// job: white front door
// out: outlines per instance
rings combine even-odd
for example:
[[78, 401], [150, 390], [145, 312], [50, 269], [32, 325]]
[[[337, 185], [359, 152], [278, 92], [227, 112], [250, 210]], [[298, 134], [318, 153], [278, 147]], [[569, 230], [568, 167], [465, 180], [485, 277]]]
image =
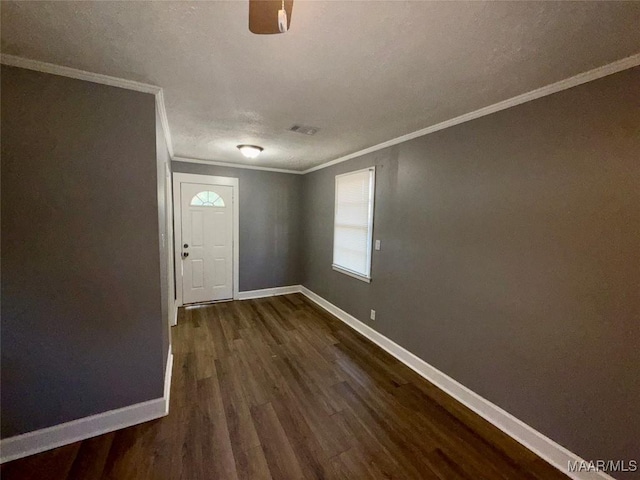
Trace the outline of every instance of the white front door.
[[233, 296], [233, 186], [190, 183], [181, 183], [181, 244], [183, 276], [182, 281], [183, 303], [190, 303], [229, 299]]

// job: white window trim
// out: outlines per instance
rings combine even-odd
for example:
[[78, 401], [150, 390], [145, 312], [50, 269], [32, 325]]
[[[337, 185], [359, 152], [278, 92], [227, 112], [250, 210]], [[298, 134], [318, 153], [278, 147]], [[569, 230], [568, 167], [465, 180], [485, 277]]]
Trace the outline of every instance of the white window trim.
[[336, 271], [357, 279], [367, 283], [371, 283], [371, 277], [369, 276], [364, 276], [357, 273], [344, 268], [334, 264], [332, 264], [332, 269]]
[[368, 245], [369, 269], [368, 275], [363, 275], [345, 268], [332, 262], [332, 269], [336, 271], [344, 274], [367, 283], [372, 281], [371, 275], [373, 255], [373, 230], [375, 206], [375, 201], [376, 181], [375, 177], [376, 169], [374, 165], [363, 169], [346, 172], [335, 176], [334, 185], [334, 220], [333, 224], [334, 230], [334, 236], [332, 248], [332, 255], [334, 255], [335, 247], [335, 218], [338, 199], [337, 179], [341, 177], [367, 171], [372, 173], [371, 177], [372, 191], [372, 198], [370, 204], [368, 215], [369, 219], [368, 226], [368, 236], [367, 241]]

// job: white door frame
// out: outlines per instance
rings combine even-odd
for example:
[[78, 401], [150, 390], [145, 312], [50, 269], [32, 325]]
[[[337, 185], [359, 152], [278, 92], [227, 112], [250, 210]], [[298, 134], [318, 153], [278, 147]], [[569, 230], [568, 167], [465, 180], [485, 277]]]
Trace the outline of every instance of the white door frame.
[[166, 260], [168, 265], [168, 303], [169, 327], [177, 325], [177, 307], [175, 295], [176, 288], [175, 283], [175, 263], [173, 259], [174, 253], [174, 217], [173, 212], [174, 206], [173, 201], [173, 187], [172, 174], [170, 166], [170, 158], [165, 164], [165, 174], [166, 216], [166, 237], [164, 240], [167, 247], [167, 256]]
[[174, 264], [175, 266], [177, 306], [183, 306], [182, 276], [183, 272], [181, 251], [182, 245], [181, 206], [181, 183], [193, 183], [213, 185], [222, 185], [231, 186], [233, 191], [233, 238], [232, 242], [233, 258], [233, 299], [238, 300], [239, 284], [239, 179], [237, 178], [174, 172], [173, 177], [174, 224], [175, 243], [174, 246]]

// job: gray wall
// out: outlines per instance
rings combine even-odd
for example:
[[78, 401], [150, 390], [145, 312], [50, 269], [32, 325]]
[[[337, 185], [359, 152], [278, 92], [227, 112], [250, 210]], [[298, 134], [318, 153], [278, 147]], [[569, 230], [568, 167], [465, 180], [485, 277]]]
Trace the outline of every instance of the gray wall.
[[[304, 179], [304, 285], [417, 355], [421, 358], [584, 458], [638, 460], [640, 361], [640, 68], [627, 71], [306, 175]], [[331, 270], [335, 175], [376, 164], [377, 180], [374, 238], [382, 240], [382, 250], [374, 253], [371, 285]], [[369, 321], [369, 309], [377, 310], [377, 321]]]
[[172, 162], [174, 172], [191, 173], [239, 178], [239, 240], [240, 256], [239, 289], [243, 291], [300, 284], [302, 277], [302, 263], [301, 252], [302, 226], [301, 221], [302, 175], [223, 167], [180, 162]]
[[155, 96], [63, 77], [3, 66], [1, 78], [1, 124], [2, 304], [2, 437], [7, 437], [163, 396], [165, 354], [160, 281], [155, 104]]

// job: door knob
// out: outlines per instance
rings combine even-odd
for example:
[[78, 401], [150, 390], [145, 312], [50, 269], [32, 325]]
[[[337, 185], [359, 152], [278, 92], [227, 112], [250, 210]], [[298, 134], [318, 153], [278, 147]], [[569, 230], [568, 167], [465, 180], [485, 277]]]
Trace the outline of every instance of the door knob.
[[189, 253], [187, 252], [183, 252], [183, 258], [185, 258], [189, 256]]

